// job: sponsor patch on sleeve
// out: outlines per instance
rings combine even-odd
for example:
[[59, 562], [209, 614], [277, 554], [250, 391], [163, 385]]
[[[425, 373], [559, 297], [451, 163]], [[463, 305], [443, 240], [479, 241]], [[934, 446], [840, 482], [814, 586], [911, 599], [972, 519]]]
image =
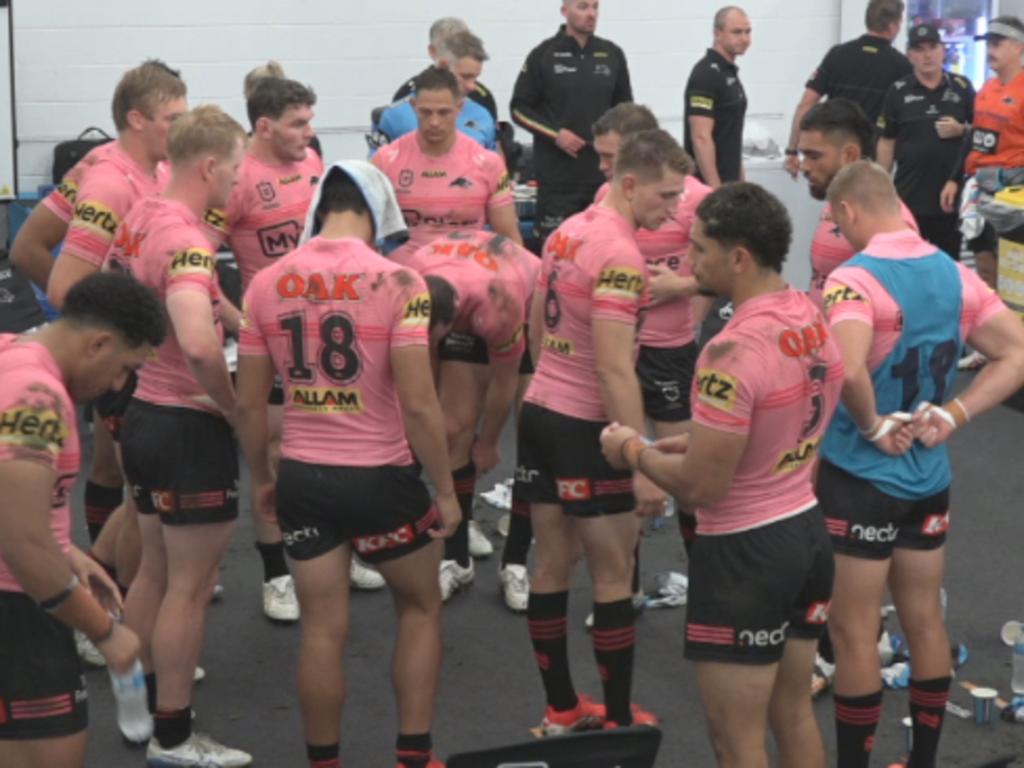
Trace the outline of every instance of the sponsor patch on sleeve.
[[504, 171], [499, 178], [496, 191], [499, 193], [507, 191], [511, 188], [511, 180], [507, 171]]
[[215, 272], [215, 266], [216, 262], [214, 254], [205, 248], [188, 248], [174, 254], [170, 261], [169, 270], [170, 277], [175, 278], [190, 275], [207, 275], [212, 276]]
[[717, 409], [728, 412], [732, 411], [735, 407], [738, 387], [738, 380], [731, 375], [712, 368], [700, 368], [697, 375], [697, 387], [699, 400], [704, 403]]
[[644, 277], [642, 271], [629, 267], [607, 267], [601, 272], [594, 289], [594, 296], [614, 297], [632, 300], [639, 300], [643, 292], [644, 286]]
[[75, 204], [74, 215], [72, 226], [85, 229], [106, 238], [113, 238], [120, 222], [119, 218], [110, 208], [99, 202], [90, 200], [86, 200]]
[[57, 187], [57, 192], [69, 202], [73, 206], [75, 205], [78, 191], [78, 184], [74, 181], [64, 178]]
[[714, 99], [707, 96], [693, 95], [689, 97], [689, 104], [692, 109], [696, 109], [710, 111], [714, 110]]
[[868, 303], [866, 298], [853, 289], [848, 286], [842, 285], [836, 285], [826, 290], [823, 299], [823, 307], [826, 313], [833, 309], [836, 305], [847, 302], [853, 302]]
[[431, 309], [430, 293], [424, 292], [415, 296], [407, 302], [404, 307], [400, 327], [407, 329], [421, 327], [425, 327], [429, 325]]
[[8, 408], [0, 413], [0, 445], [56, 457], [62, 449], [69, 434], [68, 428], [61, 416], [53, 407], [35, 407], [23, 404]]

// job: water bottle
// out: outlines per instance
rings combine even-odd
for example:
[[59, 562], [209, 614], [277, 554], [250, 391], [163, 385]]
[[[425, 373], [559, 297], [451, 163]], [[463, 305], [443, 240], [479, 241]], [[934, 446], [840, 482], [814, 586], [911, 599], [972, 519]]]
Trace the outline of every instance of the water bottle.
[[1011, 689], [1015, 695], [1024, 695], [1024, 637], [1019, 637], [1016, 642], [1013, 649], [1012, 664], [1013, 671], [1011, 685]]
[[147, 705], [146, 686], [144, 672], [140, 661], [136, 660], [130, 672], [121, 676], [110, 671], [111, 684], [117, 705], [117, 720], [119, 729], [126, 740], [134, 744], [146, 743], [151, 737], [153, 732], [153, 721]]

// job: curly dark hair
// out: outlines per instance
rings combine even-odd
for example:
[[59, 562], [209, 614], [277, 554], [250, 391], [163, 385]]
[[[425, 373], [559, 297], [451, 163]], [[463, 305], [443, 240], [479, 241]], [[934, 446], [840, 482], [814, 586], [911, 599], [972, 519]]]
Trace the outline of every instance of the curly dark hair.
[[780, 273], [792, 240], [792, 226], [789, 215], [781, 202], [764, 188], [752, 183], [740, 182], [724, 185], [705, 198], [697, 208], [697, 216], [703, 224], [704, 234], [728, 247], [741, 246], [747, 249], [754, 257], [758, 264]]
[[830, 99], [814, 106], [805, 114], [799, 126], [801, 131], [817, 131], [834, 143], [838, 140], [844, 142], [852, 141], [859, 145], [862, 159], [874, 159], [875, 130], [866, 114], [860, 106], [851, 100], [843, 98]]
[[156, 347], [162, 343], [166, 335], [166, 322], [163, 307], [154, 291], [126, 274], [119, 272], [99, 272], [90, 275], [75, 284], [67, 294], [62, 312], [61, 319], [80, 326], [97, 327], [116, 332], [130, 348], [137, 348], [145, 344]]

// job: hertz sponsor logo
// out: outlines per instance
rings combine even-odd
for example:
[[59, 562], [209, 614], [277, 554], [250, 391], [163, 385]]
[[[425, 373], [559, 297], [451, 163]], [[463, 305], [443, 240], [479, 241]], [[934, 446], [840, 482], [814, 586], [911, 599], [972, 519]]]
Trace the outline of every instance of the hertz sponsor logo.
[[689, 100], [690, 107], [694, 109], [709, 110], [713, 110], [714, 106], [714, 101], [712, 98], [703, 96], [691, 96]]
[[698, 371], [697, 382], [698, 396], [701, 401], [720, 410], [731, 411], [735, 405], [737, 394], [737, 379], [723, 372], [712, 369], [703, 368]]
[[291, 405], [299, 410], [318, 413], [361, 413], [363, 409], [363, 403], [360, 390], [354, 389], [314, 388], [297, 388], [293, 390]]
[[848, 286], [836, 285], [826, 291], [823, 298], [823, 307], [826, 313], [838, 304], [845, 302], [858, 302], [867, 303], [866, 299], [856, 291]]
[[573, 342], [550, 335], [544, 335], [542, 347], [551, 350], [557, 353], [569, 356], [574, 355], [574, 346]]
[[209, 226], [219, 232], [227, 232], [228, 228], [227, 223], [227, 216], [225, 210], [214, 208], [210, 208], [205, 211], [203, 221]]
[[75, 206], [73, 224], [84, 227], [102, 236], [113, 237], [117, 230], [119, 220], [112, 210], [98, 202], [86, 201]]
[[65, 198], [73, 207], [75, 204], [79, 187], [76, 182], [65, 179], [58, 185], [57, 190], [58, 194]]
[[497, 187], [497, 192], [503, 192], [509, 190], [512, 186], [510, 177], [507, 172], [503, 172], [499, 179]]
[[360, 273], [326, 275], [316, 272], [304, 276], [297, 273], [287, 273], [279, 278], [276, 289], [279, 296], [286, 299], [301, 298], [314, 301], [360, 301], [361, 297], [356, 284], [364, 274]]
[[775, 467], [774, 472], [780, 474], [795, 471], [812, 459], [814, 456], [821, 438], [817, 437], [801, 442], [795, 449], [782, 453]]
[[44, 451], [56, 456], [63, 447], [68, 436], [68, 428], [59, 414], [52, 408], [34, 408], [27, 406], [22, 406], [8, 409], [0, 413], [0, 444], [11, 445], [36, 451]]
[[595, 286], [594, 295], [619, 297], [629, 299], [637, 299], [641, 296], [644, 286], [644, 277], [641, 271], [632, 268], [622, 267], [610, 267], [602, 271]]
[[429, 325], [431, 313], [431, 303], [429, 293], [424, 292], [417, 295], [408, 301], [405, 305], [403, 312], [403, 317], [400, 325], [404, 328], [409, 328]]
[[210, 251], [199, 248], [195, 248], [177, 252], [172, 258], [169, 267], [170, 277], [179, 277], [190, 274], [214, 275], [215, 269], [215, 257]]

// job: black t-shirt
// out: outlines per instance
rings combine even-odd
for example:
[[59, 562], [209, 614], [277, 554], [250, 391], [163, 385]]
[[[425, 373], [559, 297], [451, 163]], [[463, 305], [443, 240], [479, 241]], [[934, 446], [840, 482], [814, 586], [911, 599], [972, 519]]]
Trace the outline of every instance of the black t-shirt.
[[859, 104], [873, 123], [878, 119], [888, 87], [896, 80], [912, 73], [912, 66], [907, 58], [893, 47], [889, 41], [876, 35], [866, 34], [858, 38], [832, 47], [805, 86], [828, 98], [846, 98]]
[[935, 89], [927, 89], [913, 74], [899, 79], [888, 89], [877, 125], [882, 137], [895, 140], [896, 186], [900, 195], [913, 213], [930, 216], [942, 213], [939, 201], [941, 189], [957, 165], [963, 138], [940, 139], [935, 129], [935, 123], [940, 117], [951, 116], [961, 123], [972, 123], [975, 92], [970, 82], [961, 76], [945, 73], [941, 82]]
[[20, 333], [43, 324], [45, 318], [30, 283], [11, 263], [6, 252], [0, 251], [0, 333]]
[[741, 177], [743, 128], [747, 102], [746, 94], [738, 76], [738, 67], [713, 49], [708, 49], [706, 55], [694, 66], [687, 83], [684, 98], [684, 140], [686, 152], [695, 155], [688, 121], [691, 116], [706, 117], [714, 119], [713, 136], [716, 153], [716, 166], [722, 182], [738, 181]]

